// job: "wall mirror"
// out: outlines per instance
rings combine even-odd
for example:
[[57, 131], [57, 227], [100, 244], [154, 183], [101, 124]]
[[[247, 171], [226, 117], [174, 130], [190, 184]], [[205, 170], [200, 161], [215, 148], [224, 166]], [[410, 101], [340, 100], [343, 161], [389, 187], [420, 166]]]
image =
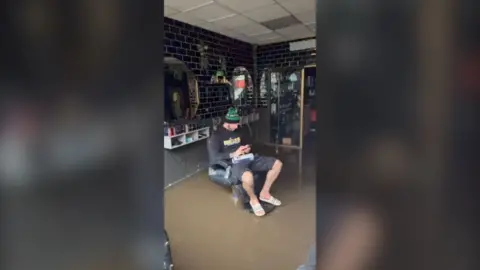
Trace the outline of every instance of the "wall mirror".
[[198, 83], [193, 72], [187, 67], [185, 63], [176, 58], [170, 57], [164, 57], [164, 79], [165, 99], [164, 103], [165, 113], [165, 121], [169, 123], [184, 119], [192, 119], [195, 117], [199, 104]]

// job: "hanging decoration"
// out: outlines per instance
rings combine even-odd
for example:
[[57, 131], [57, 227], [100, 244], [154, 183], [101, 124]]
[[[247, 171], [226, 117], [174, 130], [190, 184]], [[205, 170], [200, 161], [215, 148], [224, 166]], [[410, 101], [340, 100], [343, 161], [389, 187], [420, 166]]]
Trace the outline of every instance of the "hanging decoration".
[[219, 69], [212, 75], [211, 79], [211, 83], [216, 84], [230, 84], [230, 83], [227, 79], [226, 64], [225, 57], [221, 56], [219, 56], [218, 59], [220, 69]]
[[207, 53], [208, 47], [209, 49], [208, 45], [205, 45], [203, 41], [200, 41], [200, 44], [197, 45], [197, 48], [200, 54], [200, 68], [202, 71], [206, 71], [208, 69], [209, 63]]

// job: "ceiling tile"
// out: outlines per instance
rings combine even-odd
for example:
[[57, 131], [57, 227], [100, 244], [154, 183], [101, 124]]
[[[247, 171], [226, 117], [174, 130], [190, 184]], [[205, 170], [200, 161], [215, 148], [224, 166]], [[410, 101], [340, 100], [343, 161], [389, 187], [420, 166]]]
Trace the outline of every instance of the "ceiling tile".
[[284, 38], [277, 33], [273, 32], [271, 33], [265, 34], [263, 35], [255, 36], [256, 41], [257, 39], [257, 44], [262, 44], [260, 45], [271, 43], [279, 42]]
[[315, 10], [311, 10], [306, 12], [305, 12], [294, 15], [297, 19], [305, 24], [315, 23], [316, 21], [316, 17]]
[[274, 0], [216, 0], [218, 3], [229, 8], [230, 8], [238, 13], [242, 13], [251, 10], [264, 6], [271, 5], [269, 4], [274, 4]]
[[310, 30], [307, 32], [297, 32], [291, 35], [287, 36], [288, 38], [295, 39], [312, 38], [316, 37], [315, 36], [315, 34]]
[[263, 45], [270, 44], [274, 43], [283, 42], [288, 40], [289, 39], [281, 36], [278, 38], [267, 40], [265, 40], [261, 41], [263, 40], [258, 41], [258, 43], [256, 44]]
[[254, 44], [263, 45], [274, 43], [282, 41], [279, 39], [274, 39], [276, 40], [259, 40]]
[[182, 11], [187, 10], [191, 8], [203, 5], [214, 1], [210, 0], [164, 0], [164, 6], [166, 6]]
[[239, 33], [234, 33], [236, 34], [232, 34], [232, 36], [230, 37], [232, 37], [239, 40], [250, 43], [255, 44], [256, 40], [252, 37], [249, 37], [243, 34]]
[[170, 16], [173, 19], [180, 21], [196, 26], [201, 26], [208, 23], [206, 21], [198, 19], [194, 17], [187, 13], [180, 13]]
[[282, 6], [288, 11], [293, 14], [297, 14], [310, 11], [316, 11], [316, 0], [287, 0], [289, 1], [284, 1], [279, 4]]
[[270, 5], [255, 9], [244, 13], [245, 16], [250, 18], [258, 22], [263, 22], [284, 17], [289, 15], [282, 7], [276, 4], [272, 4], [274, 5]]
[[218, 5], [213, 3], [213, 4], [206, 5], [194, 10], [186, 12], [188, 14], [197, 18], [207, 21], [219, 18], [233, 14], [232, 13], [232, 12]]
[[230, 31], [224, 35], [227, 36], [231, 38], [238, 39], [239, 39], [238, 36], [238, 34], [231, 31]]
[[270, 33], [268, 33], [260, 35], [255, 36], [256, 39], [260, 41], [272, 41], [272, 40], [281, 38], [281, 37], [278, 33], [272, 32]]
[[285, 42], [292, 41], [300, 39], [301, 38], [294, 38], [286, 37], [288, 38], [284, 38], [283, 41]]
[[296, 38], [313, 37], [314, 35], [312, 31], [307, 27], [304, 25], [298, 24], [300, 25], [296, 25], [281, 29], [277, 30], [276, 31], [276, 32], [285, 37], [290, 38]]
[[205, 29], [209, 30], [213, 32], [219, 33], [224, 35], [229, 36], [229, 30], [221, 27], [212, 23], [207, 23], [201, 26], [201, 27]]
[[243, 40], [243, 41], [247, 42], [251, 44], [258, 44], [258, 40], [253, 37], [248, 37], [247, 35], [247, 38]]
[[316, 33], [316, 24], [314, 23], [310, 24], [308, 24], [307, 26], [315, 35]]
[[177, 10], [166, 6], [164, 6], [164, 16], [170, 16], [178, 13], [181, 12]]
[[240, 27], [234, 29], [235, 31], [243, 34], [249, 36], [253, 36], [272, 32], [271, 30], [261, 25], [256, 23], [254, 23]]
[[213, 23], [219, 26], [230, 29], [236, 28], [247, 25], [253, 23], [252, 20], [249, 19], [241, 15], [234, 15], [234, 16], [218, 20], [214, 21]]
[[247, 37], [247, 36], [241, 33], [231, 30], [229, 34], [229, 36], [234, 38], [241, 39], [241, 38], [246, 39]]

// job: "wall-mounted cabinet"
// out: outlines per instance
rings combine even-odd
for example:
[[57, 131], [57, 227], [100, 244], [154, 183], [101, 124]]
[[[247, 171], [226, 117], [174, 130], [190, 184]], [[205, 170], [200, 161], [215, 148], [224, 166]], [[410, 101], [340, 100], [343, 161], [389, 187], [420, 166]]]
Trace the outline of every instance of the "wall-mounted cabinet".
[[210, 127], [205, 127], [203, 128], [202, 128], [190, 131], [183, 132], [178, 134], [170, 135], [171, 134], [164, 135], [164, 148], [167, 149], [174, 149], [199, 141], [206, 139], [210, 136]]

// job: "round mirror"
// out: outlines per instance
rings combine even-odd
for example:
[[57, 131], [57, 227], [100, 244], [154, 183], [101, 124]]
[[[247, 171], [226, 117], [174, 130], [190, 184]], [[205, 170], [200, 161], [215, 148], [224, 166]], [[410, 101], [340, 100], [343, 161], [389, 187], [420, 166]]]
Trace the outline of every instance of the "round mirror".
[[245, 105], [247, 102], [247, 93], [253, 91], [253, 81], [248, 70], [244, 67], [239, 66], [234, 69], [232, 75], [233, 97], [233, 101], [234, 105]]
[[165, 65], [164, 68], [164, 75], [165, 102], [164, 106], [165, 110], [165, 122], [172, 122], [184, 119], [191, 119], [195, 117], [199, 104], [198, 83], [193, 72], [187, 67], [185, 63], [176, 58], [170, 57], [165, 57], [164, 60]]

